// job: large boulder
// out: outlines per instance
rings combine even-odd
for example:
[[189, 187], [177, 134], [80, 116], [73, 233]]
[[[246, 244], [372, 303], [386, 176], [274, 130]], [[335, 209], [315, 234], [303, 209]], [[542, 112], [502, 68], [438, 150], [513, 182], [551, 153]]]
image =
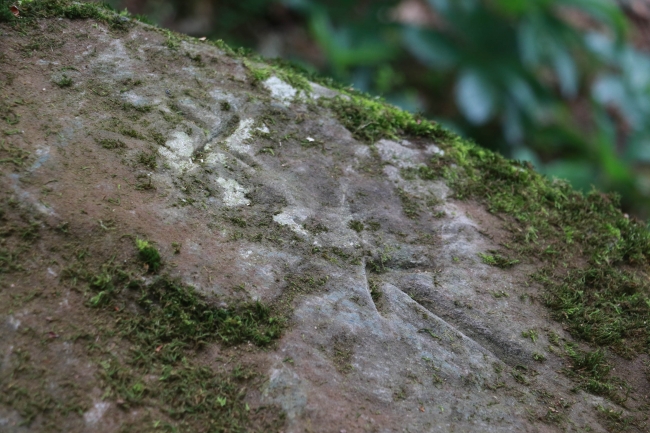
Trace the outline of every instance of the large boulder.
[[649, 237], [644, 225], [619, 212], [615, 199], [597, 192], [582, 196], [563, 182], [546, 179], [524, 163], [511, 162], [464, 141], [434, 124], [347, 89], [311, 82], [294, 70], [235, 52], [224, 45], [182, 37], [92, 5], [60, 1], [25, 2], [0, 29], [0, 430], [9, 432], [218, 431], [346, 432], [513, 431], [647, 431], [650, 309], [648, 282]]

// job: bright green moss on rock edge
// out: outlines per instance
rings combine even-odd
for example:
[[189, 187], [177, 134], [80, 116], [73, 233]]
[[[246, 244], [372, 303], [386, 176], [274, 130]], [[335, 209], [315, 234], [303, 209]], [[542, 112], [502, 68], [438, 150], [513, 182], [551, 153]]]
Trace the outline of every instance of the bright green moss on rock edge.
[[585, 195], [575, 190], [565, 181], [550, 179], [536, 172], [525, 162], [512, 161], [451, 134], [431, 122], [417, 120], [411, 115], [376, 101], [354, 97], [329, 104], [356, 138], [372, 143], [382, 138], [428, 138], [445, 150], [444, 156], [434, 156], [428, 165], [412, 172], [424, 180], [443, 179], [453, 189], [455, 199], [471, 199], [484, 203], [490, 212], [508, 216], [506, 226], [512, 234], [508, 247], [523, 261], [540, 261], [544, 267], [532, 277], [546, 287], [545, 303], [554, 313], [555, 318], [567, 324], [573, 335], [588, 342], [609, 347], [625, 357], [650, 350], [650, 288], [648, 284], [648, 271], [650, 256], [650, 234], [644, 223], [621, 213], [618, 196], [594, 191]]
[[63, 17], [71, 19], [94, 19], [107, 24], [113, 29], [126, 29], [132, 18], [126, 14], [118, 14], [109, 7], [103, 4], [78, 2], [66, 0], [47, 0], [43, 1], [29, 0], [24, 0], [17, 6], [18, 10], [18, 16], [14, 16], [9, 7], [14, 3], [7, 0], [0, 0], [0, 22], [20, 23], [25, 20], [29, 21], [33, 19], [53, 17]]
[[507, 216], [505, 225], [512, 235], [508, 246], [520, 261], [540, 261], [544, 267], [531, 277], [546, 288], [545, 303], [553, 312], [556, 319], [567, 324], [573, 335], [590, 343], [609, 347], [625, 357], [650, 351], [650, 287], [648, 283], [650, 252], [650, 234], [646, 224], [621, 213], [618, 196], [594, 191], [585, 195], [575, 190], [565, 181], [550, 179], [534, 171], [528, 163], [510, 160], [451, 134], [437, 125], [377, 101], [355, 96], [326, 103], [357, 139], [371, 143], [383, 138], [423, 138], [431, 140], [445, 151], [444, 156], [434, 156], [427, 165], [412, 172], [423, 180], [444, 179], [452, 189], [456, 199], [470, 199], [483, 203], [491, 213]]

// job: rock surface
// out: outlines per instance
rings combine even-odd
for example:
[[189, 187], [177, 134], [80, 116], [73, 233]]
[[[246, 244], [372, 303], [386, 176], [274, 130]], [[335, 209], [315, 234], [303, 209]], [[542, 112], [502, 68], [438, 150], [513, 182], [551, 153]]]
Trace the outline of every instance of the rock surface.
[[[564, 371], [570, 364], [557, 341], [574, 341], [540, 301], [544, 289], [530, 277], [542, 264], [521, 258], [517, 265], [503, 269], [486, 264], [479, 254], [502, 249], [510, 237], [503, 218], [490, 213], [477, 201], [458, 201], [443, 179], [426, 180], [404, 174], [446, 151], [436, 140], [411, 137], [379, 139], [372, 145], [356, 140], [329, 106], [338, 92], [316, 84], [304, 89], [274, 71], [255, 80], [256, 63], [204, 42], [171, 39], [164, 32], [139, 23], [116, 32], [100, 21], [50, 18], [22, 31], [0, 24], [4, 107], [16, 122], [3, 124], [1, 183], [5, 229], [14, 216], [33, 223], [40, 234], [28, 249], [16, 252], [7, 228], [2, 251], [19, 253], [20, 265], [11, 270], [5, 258], [2, 279], [0, 319], [0, 384], [8, 387], [17, 376], [17, 353], [27, 352], [81, 387], [85, 403], [81, 414], [67, 413], [57, 427], [47, 423], [50, 409], [36, 408], [32, 416], [6, 400], [0, 407], [0, 431], [118, 431], [148, 414], [147, 404], [127, 406], [103, 387], [100, 359], [86, 351], [87, 338], [73, 337], [72, 322], [92, 328], [92, 316], [105, 314], [87, 307], [87, 284], [72, 285], [65, 272], [81, 251], [90, 251], [88, 260], [125, 262], [133, 256], [132, 237], [147, 239], [162, 253], [163, 272], [226, 304], [240, 300], [259, 300], [285, 313], [288, 323], [281, 338], [266, 349], [209, 344], [195, 355], [213, 370], [240, 362], [253, 366], [261, 378], [246, 394], [247, 407], [271, 407], [280, 418], [275, 431], [298, 432], [607, 431], [625, 416], [635, 420], [629, 428], [642, 430], [649, 389], [645, 354], [628, 361], [612, 355], [620, 375], [632, 385], [625, 405], [580, 389]], [[119, 354], [120, 338], [96, 338], [97, 344]], [[251, 411], [251, 431], [260, 412]], [[46, 371], [39, 380], [50, 381]]]

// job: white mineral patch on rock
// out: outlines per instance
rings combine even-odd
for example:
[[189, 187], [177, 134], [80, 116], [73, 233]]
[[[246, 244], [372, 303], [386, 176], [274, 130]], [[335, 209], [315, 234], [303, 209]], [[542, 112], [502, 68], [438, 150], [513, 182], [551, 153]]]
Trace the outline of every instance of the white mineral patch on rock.
[[[251, 117], [240, 121], [239, 125], [233, 134], [228, 137], [225, 141], [226, 146], [231, 150], [238, 152], [251, 154], [251, 147], [247, 142], [252, 136], [251, 129], [255, 121]], [[254, 129], [265, 133], [271, 132], [266, 125]], [[213, 146], [209, 145], [205, 147], [207, 151]]]
[[159, 154], [167, 159], [169, 165], [176, 169], [184, 169], [193, 166], [191, 159], [191, 157], [194, 151], [194, 141], [186, 132], [174, 131], [172, 134], [172, 138], [166, 142], [166, 147], [159, 148]]
[[376, 147], [382, 160], [388, 162], [392, 163], [399, 167], [412, 167], [417, 166], [417, 158], [420, 153], [416, 150], [407, 147], [402, 143], [398, 143], [391, 140], [383, 139], [376, 143]]
[[136, 107], [144, 107], [152, 105], [153, 101], [148, 98], [139, 95], [134, 92], [130, 91], [131, 92], [126, 92], [121, 95], [121, 98], [125, 101]]
[[225, 164], [227, 160], [225, 154], [218, 152], [213, 152], [215, 153], [211, 153], [206, 157], [205, 162], [207, 164], [213, 164], [217, 163], [221, 164]]
[[231, 150], [243, 153], [250, 153], [252, 147], [244, 142], [251, 137], [251, 128], [255, 120], [251, 118], [247, 118], [240, 121], [239, 125], [233, 134], [226, 139], [226, 146]]
[[444, 156], [444, 151], [439, 148], [438, 146], [431, 144], [426, 147], [424, 153], [427, 154], [437, 154], [443, 156]]
[[250, 205], [250, 201], [244, 196], [248, 191], [244, 188], [233, 179], [225, 179], [221, 177], [217, 179], [217, 183], [224, 189], [223, 201], [226, 206], [231, 207], [239, 206], [244, 205]]
[[110, 406], [110, 403], [101, 401], [94, 403], [92, 408], [83, 414], [84, 420], [86, 424], [93, 425], [98, 423], [102, 418]]
[[384, 174], [389, 177], [388, 178], [394, 182], [399, 182], [402, 180], [402, 176], [400, 176], [399, 172], [399, 168], [396, 167], [391, 165], [388, 165], [384, 167]]
[[359, 157], [368, 157], [371, 155], [370, 151], [370, 147], [366, 145], [356, 145], [358, 146], [354, 146], [354, 154]]
[[289, 227], [292, 231], [303, 236], [307, 236], [310, 234], [305, 230], [298, 224], [293, 220], [299, 215], [293, 215], [290, 213], [284, 212], [273, 216], [273, 220], [277, 223]]
[[271, 92], [271, 96], [276, 99], [283, 102], [287, 105], [295, 97], [298, 92], [297, 90], [287, 83], [286, 83], [275, 76], [272, 76], [262, 83]]
[[209, 93], [212, 98], [219, 102], [227, 102], [231, 105], [231, 110], [236, 111], [240, 108], [240, 99], [231, 93], [223, 90], [224, 89], [215, 88], [217, 89], [212, 89]]
[[31, 166], [29, 170], [33, 171], [39, 168], [50, 159], [50, 148], [46, 146], [38, 147], [35, 154], [38, 158]]

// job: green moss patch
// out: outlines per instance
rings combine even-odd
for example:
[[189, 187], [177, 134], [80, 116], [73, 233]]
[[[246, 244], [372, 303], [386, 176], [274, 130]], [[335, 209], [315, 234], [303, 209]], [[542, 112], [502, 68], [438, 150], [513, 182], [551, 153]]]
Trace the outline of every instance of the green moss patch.
[[647, 286], [633, 273], [609, 267], [597, 266], [590, 268], [573, 270], [564, 278], [558, 281], [545, 278], [541, 278], [548, 290], [546, 304], [553, 309], [556, 318], [569, 324], [574, 334], [591, 343], [613, 346], [622, 354], [630, 354], [646, 351], [650, 345], [650, 325], [648, 321], [650, 314], [650, 299], [647, 294]]
[[[271, 346], [282, 334], [286, 322], [263, 303], [219, 300], [202, 296], [191, 287], [165, 275], [151, 277], [146, 271], [159, 269], [162, 256], [149, 241], [137, 239], [133, 254], [109, 249], [98, 238], [85, 241], [92, 249], [66, 244], [63, 255], [58, 255], [56, 246], [73, 240], [76, 232], [67, 225], [57, 228], [46, 225], [12, 198], [0, 201], [0, 293], [2, 314], [11, 318], [15, 311], [46, 311], [43, 318], [31, 323], [21, 323], [20, 331], [13, 335], [12, 348], [0, 373], [0, 404], [19, 415], [21, 425], [42, 431], [60, 431], [61, 426], [74, 430], [84, 428], [83, 414], [93, 407], [92, 389], [101, 389], [101, 398], [126, 411], [137, 410], [138, 416], [120, 421], [124, 431], [218, 431], [222, 432], [279, 431], [284, 423], [282, 410], [274, 407], [251, 407], [247, 390], [261, 386], [264, 380], [253, 364], [248, 364], [231, 347], [244, 344], [248, 352]], [[29, 282], [38, 264], [49, 262], [55, 255], [61, 268], [61, 283], [28, 291], [21, 287]], [[215, 343], [233, 363], [225, 363], [223, 358], [206, 357], [205, 347]], [[60, 305], [63, 287], [72, 308], [62, 316], [52, 305]], [[111, 259], [98, 265], [100, 259], [112, 255]], [[60, 351], [63, 344], [67, 348], [64, 357]], [[128, 259], [116, 260], [117, 254]], [[144, 271], [139, 261], [148, 265]]]
[[[432, 157], [428, 165], [401, 170], [405, 181], [417, 178], [428, 180], [443, 178], [452, 189], [456, 199], [471, 199], [484, 202], [490, 212], [508, 216], [506, 227], [511, 231], [511, 241], [505, 245], [512, 252], [486, 253], [481, 255], [482, 262], [505, 268], [533, 258], [545, 264], [545, 270], [535, 276], [547, 288], [546, 303], [554, 312], [557, 319], [566, 323], [574, 335], [591, 343], [607, 346], [624, 355], [650, 351], [650, 288], [647, 283], [648, 263], [650, 256], [650, 234], [645, 224], [622, 215], [617, 196], [592, 191], [586, 195], [574, 190], [565, 181], [551, 180], [535, 172], [528, 163], [511, 161], [451, 134], [438, 126], [382, 102], [355, 95], [345, 95], [324, 102], [357, 139], [373, 144], [381, 138], [424, 137], [434, 140], [446, 153]], [[402, 190], [398, 190], [406, 215], [412, 218], [417, 217], [423, 209]]]
[[[0, 22], [19, 23], [24, 24], [32, 19], [52, 17], [63, 17], [71, 19], [93, 19], [108, 24], [112, 29], [119, 30], [123, 30], [127, 29], [131, 21], [130, 15], [126, 12], [119, 14], [106, 4], [102, 3], [86, 3], [67, 0], [23, 0], [18, 6], [19, 13], [18, 18], [12, 14], [0, 13]], [[11, 3], [4, 0], [0, 2], [2, 9], [7, 10]]]
[[[224, 371], [219, 367], [209, 367], [197, 361], [194, 356], [204, 345], [215, 342], [231, 345], [249, 342], [258, 346], [268, 346], [281, 335], [284, 322], [271, 314], [269, 308], [260, 303], [242, 303], [230, 306], [217, 306], [191, 288], [164, 276], [156, 278], [150, 283], [143, 283], [127, 278], [125, 272], [116, 271], [108, 274], [116, 288], [101, 308], [115, 316], [115, 332], [131, 344], [125, 356], [104, 355], [100, 363], [100, 376], [104, 385], [104, 395], [126, 407], [145, 407], [154, 408], [171, 419], [162, 423], [171, 429], [244, 432], [249, 430], [250, 408], [244, 399], [246, 383], [256, 377], [256, 373], [240, 366]], [[125, 298], [135, 297], [135, 311], [125, 303]], [[92, 279], [90, 288], [98, 289]], [[282, 421], [276, 415], [275, 421]]]
[[514, 259], [500, 253], [496, 251], [488, 251], [488, 253], [480, 253], [478, 254], [482, 261], [486, 264], [497, 267], [502, 268], [507, 268], [511, 267], [520, 262], [518, 259]]
[[573, 190], [566, 182], [549, 180], [524, 163], [506, 160], [502, 157], [473, 145], [456, 140], [448, 149], [446, 157], [437, 157], [432, 160], [432, 169], [437, 169], [447, 180], [458, 198], [472, 198], [485, 201], [490, 212], [511, 215], [512, 250], [521, 257], [537, 258], [546, 263], [546, 269], [537, 276], [547, 288], [547, 303], [556, 313], [557, 318], [568, 323], [573, 334], [593, 343], [609, 346], [623, 352], [647, 351], [650, 347], [650, 289], [645, 281], [650, 255], [650, 234], [643, 223], [628, 218], [620, 212], [617, 197], [594, 191], [586, 195]]
[[578, 387], [597, 395], [603, 395], [620, 404], [626, 400], [629, 387], [624, 381], [610, 375], [612, 368], [606, 361], [603, 350], [585, 351], [578, 349], [571, 345], [567, 345], [565, 349], [571, 361], [571, 369], [568, 374], [578, 380]]
[[332, 109], [344, 126], [348, 128], [355, 138], [372, 144], [382, 138], [395, 138], [404, 134], [425, 137], [446, 137], [450, 134], [438, 125], [378, 100], [374, 100], [367, 97], [346, 94], [321, 103]]
[[290, 68], [284, 67], [277, 64], [257, 63], [263, 60], [255, 57], [255, 63], [247, 60], [244, 63], [248, 69], [253, 84], [256, 85], [268, 79], [273, 75], [286, 82], [296, 89], [304, 92], [308, 95], [311, 91], [311, 85], [305, 76], [296, 72]]
[[153, 272], [157, 272], [161, 265], [161, 257], [157, 249], [151, 245], [148, 241], [140, 239], [136, 239], [136, 246], [138, 250], [138, 255], [141, 261], [144, 262], [148, 269]]

